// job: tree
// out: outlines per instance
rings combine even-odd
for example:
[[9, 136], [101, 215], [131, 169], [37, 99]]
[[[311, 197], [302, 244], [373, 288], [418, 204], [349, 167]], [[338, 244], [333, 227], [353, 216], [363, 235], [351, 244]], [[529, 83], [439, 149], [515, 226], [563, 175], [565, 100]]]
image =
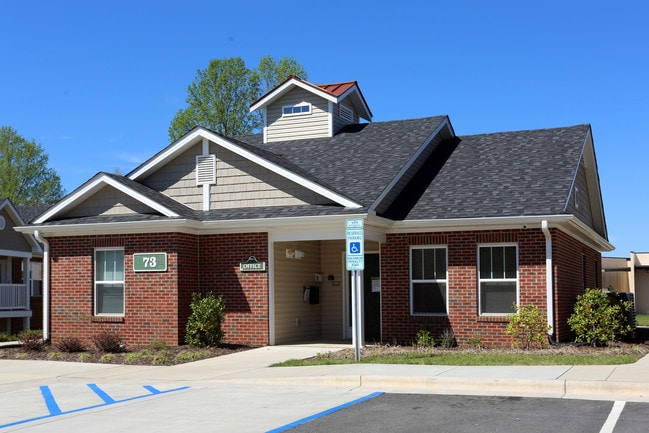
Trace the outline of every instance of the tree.
[[29, 141], [18, 134], [16, 130], [8, 126], [2, 126], [0, 130], [0, 197], [8, 198], [17, 206], [48, 205], [55, 203], [63, 197], [65, 193], [62, 187], [60, 178], [54, 169], [48, 167], [49, 158], [40, 145], [33, 140]]
[[175, 141], [196, 126], [202, 126], [227, 136], [245, 135], [260, 130], [262, 126], [262, 118], [258, 113], [249, 113], [249, 105], [291, 75], [298, 75], [302, 78], [307, 78], [304, 69], [295, 59], [285, 57], [277, 61], [269, 55], [261, 58], [257, 69], [248, 69], [240, 57], [211, 60], [206, 69], [197, 71], [195, 80], [188, 86], [187, 107], [178, 111], [172, 120], [169, 129], [170, 140]]

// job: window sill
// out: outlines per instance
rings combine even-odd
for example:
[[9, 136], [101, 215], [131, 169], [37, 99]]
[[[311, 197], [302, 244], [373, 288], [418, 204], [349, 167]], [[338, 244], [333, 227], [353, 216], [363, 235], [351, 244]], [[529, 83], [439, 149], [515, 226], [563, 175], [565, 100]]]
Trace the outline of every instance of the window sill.
[[91, 317], [91, 322], [96, 323], [124, 323], [124, 320], [125, 321], [123, 316], [95, 316]]
[[479, 322], [500, 323], [506, 323], [510, 322], [510, 316], [512, 315], [501, 315], [503, 316], [497, 315], [499, 316], [478, 316], [477, 321]]

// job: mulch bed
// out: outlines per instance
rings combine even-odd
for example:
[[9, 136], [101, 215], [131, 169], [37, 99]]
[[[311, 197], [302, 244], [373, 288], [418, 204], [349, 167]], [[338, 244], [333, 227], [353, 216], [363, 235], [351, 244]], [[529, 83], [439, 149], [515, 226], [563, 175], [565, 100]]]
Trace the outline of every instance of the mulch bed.
[[252, 347], [246, 346], [225, 344], [218, 347], [206, 347], [202, 348], [191, 346], [138, 347], [130, 348], [126, 351], [121, 353], [109, 353], [101, 352], [93, 348], [89, 348], [82, 352], [69, 353], [60, 351], [56, 347], [46, 344], [39, 350], [27, 350], [18, 345], [11, 347], [0, 347], [0, 359], [23, 360], [42, 360], [72, 362], [140, 365], [173, 365], [226, 355], [251, 349]]

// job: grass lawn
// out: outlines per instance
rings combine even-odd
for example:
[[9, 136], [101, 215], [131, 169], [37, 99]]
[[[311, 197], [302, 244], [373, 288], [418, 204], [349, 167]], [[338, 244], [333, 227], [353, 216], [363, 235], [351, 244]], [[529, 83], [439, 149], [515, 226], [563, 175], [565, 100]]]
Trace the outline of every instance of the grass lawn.
[[649, 314], [637, 314], [636, 317], [637, 326], [649, 327]]
[[[634, 363], [647, 353], [647, 346], [638, 346], [634, 348], [628, 348], [624, 350], [607, 350], [607, 348], [573, 348], [565, 350], [559, 350], [549, 349], [529, 352], [525, 351], [491, 350], [478, 351], [452, 350], [437, 350], [433, 349], [425, 352], [404, 348], [400, 351], [393, 350], [388, 353], [383, 353], [379, 350], [369, 349], [367, 353], [362, 353], [360, 363], [373, 364], [447, 365], [460, 366], [508, 366], [512, 365], [527, 366], [554, 365], [616, 365]], [[289, 366], [301, 366], [351, 364], [355, 363], [353, 351], [346, 350], [339, 352], [320, 354], [314, 358], [303, 360], [290, 360], [273, 365], [274, 367]]]

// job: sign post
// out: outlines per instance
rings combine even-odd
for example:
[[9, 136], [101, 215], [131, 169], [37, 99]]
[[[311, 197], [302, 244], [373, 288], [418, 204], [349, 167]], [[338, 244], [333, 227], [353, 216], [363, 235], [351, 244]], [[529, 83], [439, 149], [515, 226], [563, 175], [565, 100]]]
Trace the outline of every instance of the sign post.
[[351, 284], [352, 300], [352, 337], [354, 348], [356, 361], [360, 361], [360, 349], [363, 340], [362, 325], [362, 304], [361, 281], [360, 271], [364, 270], [364, 223], [363, 219], [346, 219], [346, 269], [352, 272]]

